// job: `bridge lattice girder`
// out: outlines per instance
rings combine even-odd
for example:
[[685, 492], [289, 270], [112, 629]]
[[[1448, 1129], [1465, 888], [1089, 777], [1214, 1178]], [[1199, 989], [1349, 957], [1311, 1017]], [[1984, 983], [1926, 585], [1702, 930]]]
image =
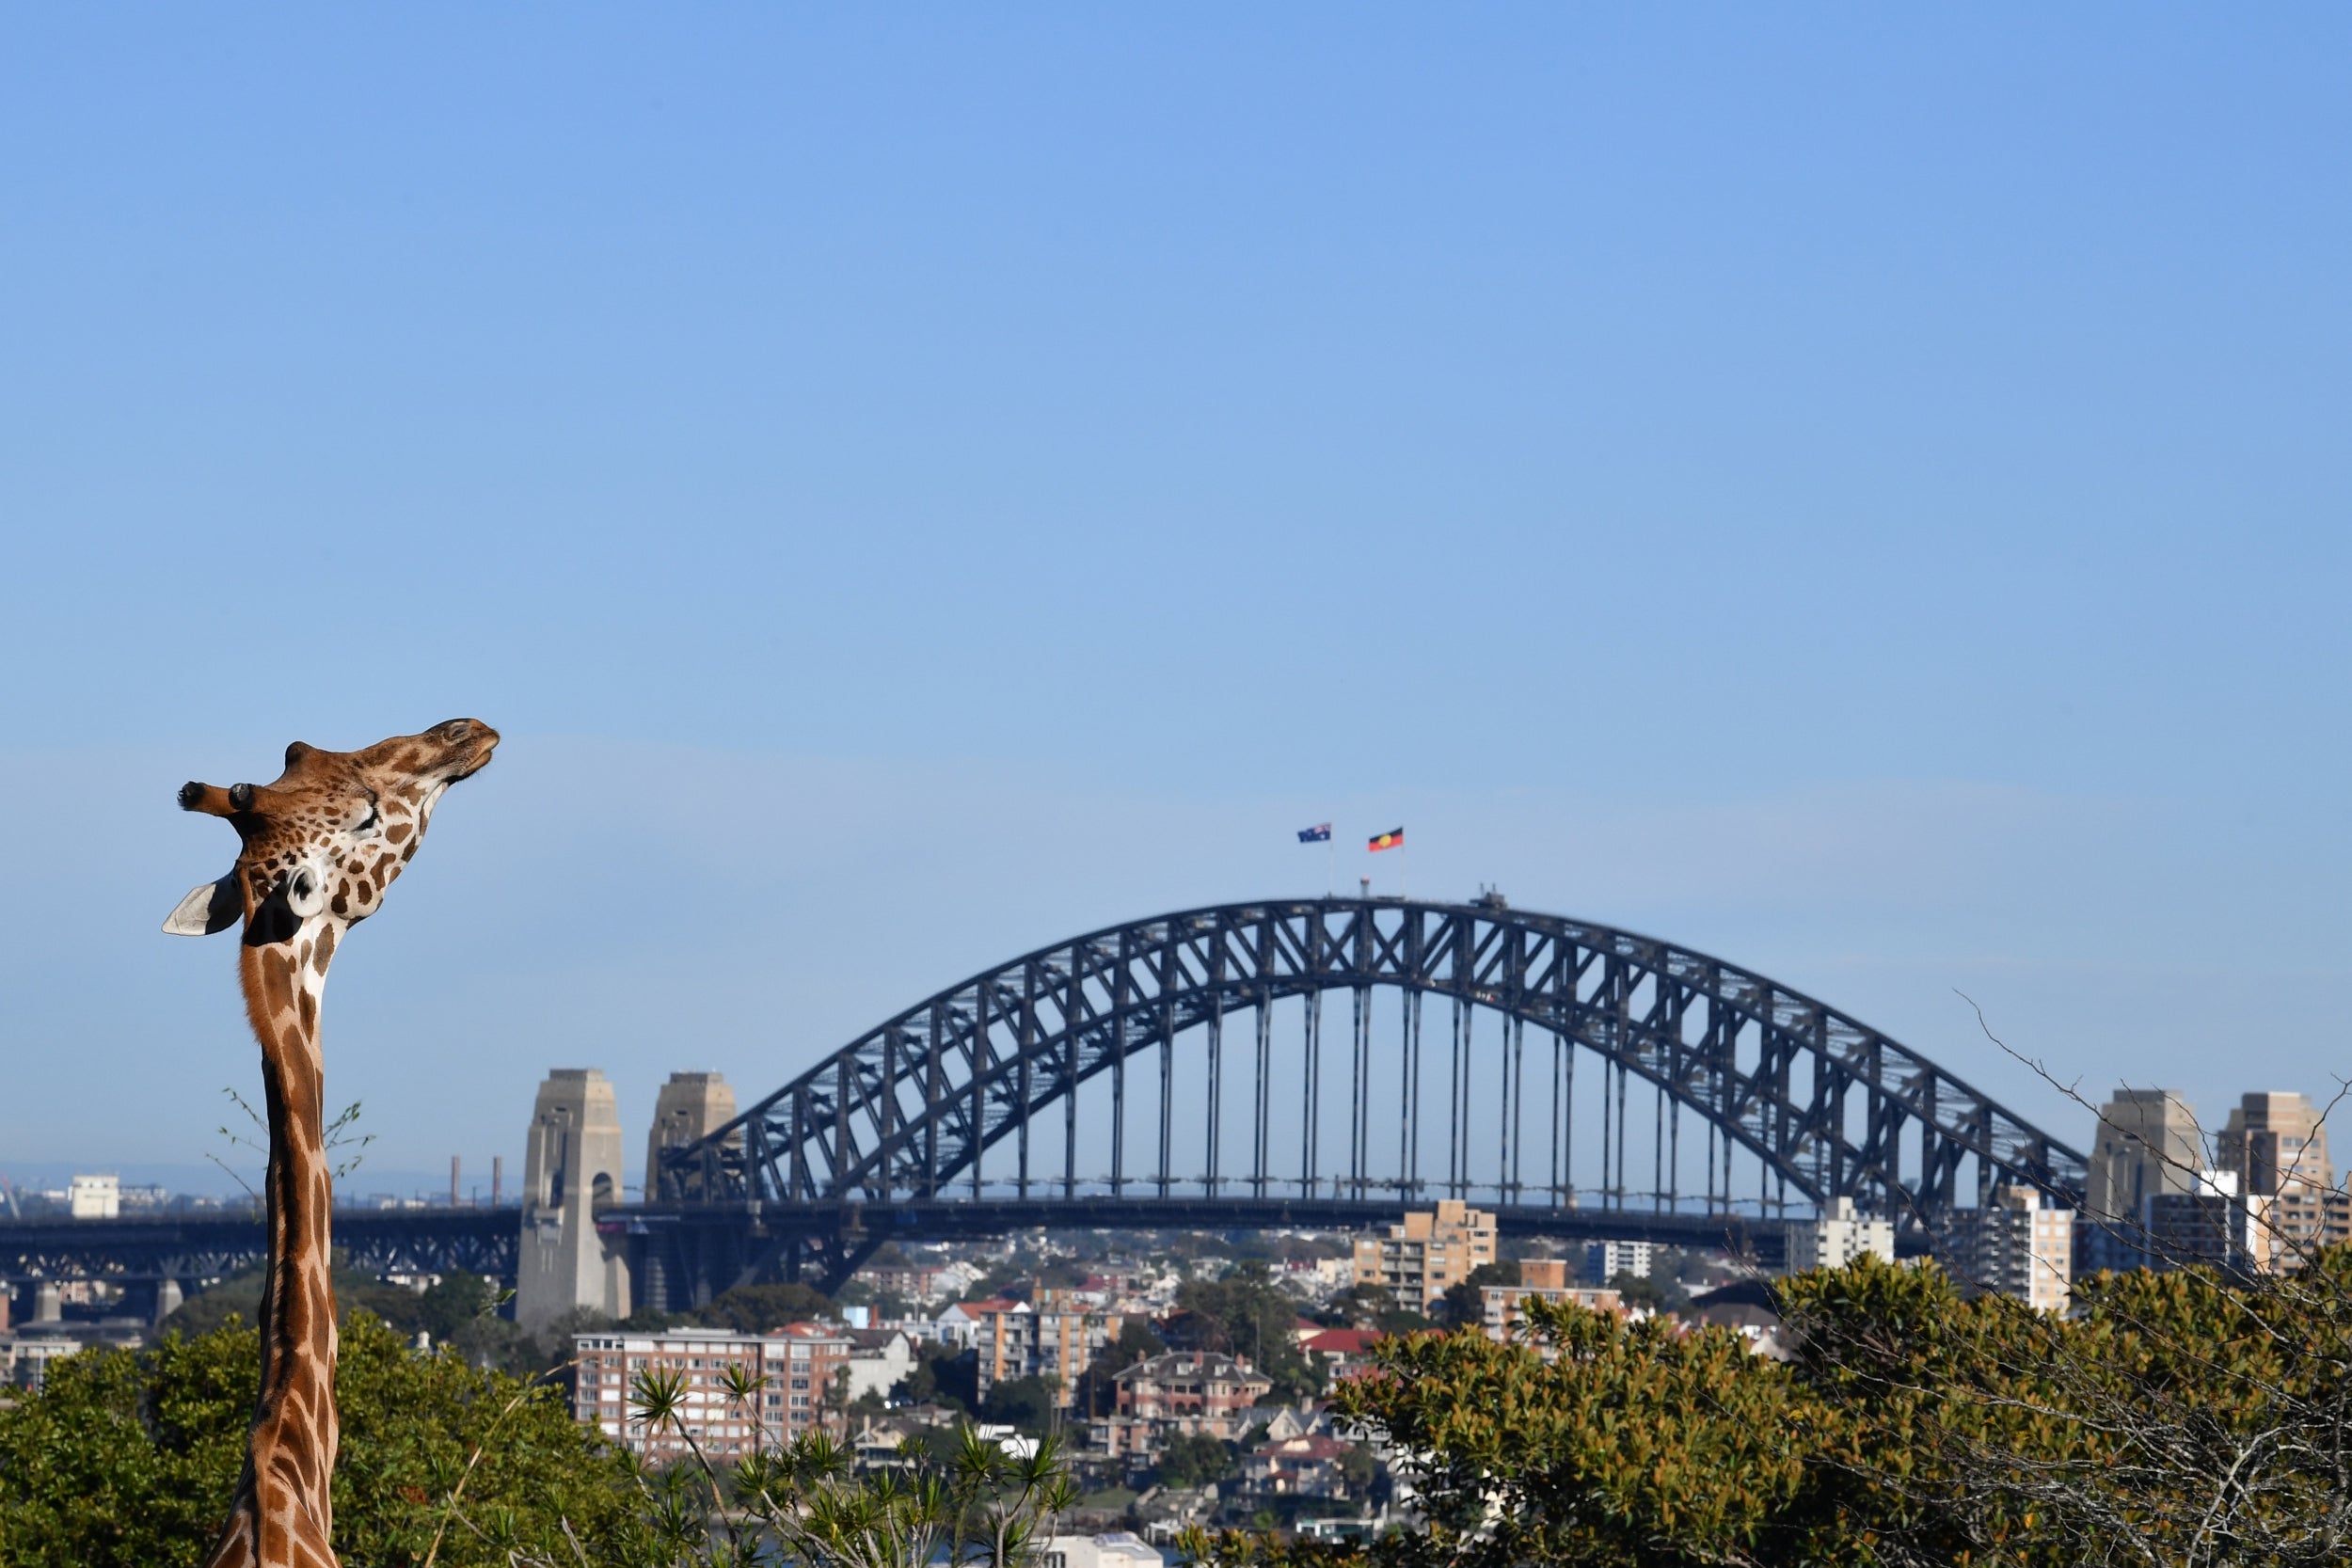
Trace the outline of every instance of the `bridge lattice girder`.
[[[0, 1282], [37, 1279], [195, 1280], [228, 1276], [260, 1264], [267, 1256], [267, 1229], [257, 1212], [193, 1213], [79, 1220], [62, 1219], [0, 1222]], [[333, 1220], [333, 1243], [346, 1265], [373, 1274], [445, 1274], [461, 1270], [499, 1278], [514, 1277], [520, 1211], [506, 1208], [339, 1209]]]
[[[1709, 956], [1604, 926], [1488, 906], [1330, 898], [1217, 906], [1111, 927], [1033, 952], [951, 987], [883, 1022], [702, 1140], [664, 1154], [654, 1202], [784, 1205], [980, 1197], [986, 1181], [1077, 1193], [1078, 1086], [1107, 1073], [1120, 1098], [1132, 1062], [1156, 1050], [1162, 1086], [1156, 1165], [1140, 1173], [1127, 1168], [1124, 1111], [1112, 1117], [1110, 1191], [1167, 1197], [1175, 1184], [1229, 1185], [1260, 1197], [1280, 1184], [1361, 1197], [1379, 1187], [1415, 1196], [1445, 1183], [1372, 1174], [1361, 1086], [1351, 1102], [1348, 1169], [1290, 1181], [1264, 1168], [1266, 1009], [1284, 998], [1385, 988], [1477, 1005], [1590, 1050], [1692, 1109], [1815, 1204], [1841, 1196], [1910, 1225], [1952, 1209], [1963, 1162], [1977, 1159], [1979, 1190], [2001, 1179], [2027, 1182], [2073, 1205], [2081, 1199], [2085, 1157], [1899, 1042], [1809, 996]], [[1214, 1088], [1227, 1019], [1255, 1008], [1259, 1096], [1248, 1173], [1178, 1177], [1169, 1170], [1168, 1083], [1174, 1039], [1198, 1028], [1210, 1039], [1212, 1119], [1225, 1101]], [[1034, 1123], [1058, 1108], [1064, 1124], [1060, 1173], [1032, 1170], [1027, 1142]], [[1016, 1153], [1010, 1173], [988, 1172], [986, 1152], [1010, 1139]], [[1518, 1201], [1559, 1201], [1555, 1191], [1518, 1189]]]

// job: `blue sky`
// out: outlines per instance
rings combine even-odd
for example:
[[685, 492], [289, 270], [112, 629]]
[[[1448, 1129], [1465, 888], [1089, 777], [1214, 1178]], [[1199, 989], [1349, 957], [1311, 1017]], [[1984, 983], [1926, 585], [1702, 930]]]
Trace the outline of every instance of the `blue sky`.
[[2345, 721], [2352, 24], [2339, 9], [1487, 7], [834, 11], [713, 7], [16, 11], [0, 22], [0, 662], [9, 724], [0, 767], [2, 1170], [201, 1165], [222, 1085], [257, 1083], [224, 948], [155, 934], [172, 901], [227, 863], [229, 834], [170, 809], [181, 779], [266, 777], [286, 739], [345, 747], [469, 713], [506, 731], [500, 764], [453, 797], [394, 907], [339, 962], [326, 1023], [334, 1093], [365, 1099], [385, 1179], [518, 1151], [533, 1084], [550, 1064], [612, 1071], [636, 1142], [661, 1073], [700, 1066], [763, 1091], [901, 1005], [979, 967], [1085, 927], [1187, 904], [1320, 888], [1296, 826], [1411, 827], [1416, 892], [1472, 892], [1654, 931], [1822, 994], [2079, 1138], [2079, 1118], [1975, 1037], [1961, 987], [2015, 1040], [2098, 1089], [2122, 1079], [2185, 1087], [2211, 1118], [2246, 1088], [2328, 1089], [2346, 1066]]

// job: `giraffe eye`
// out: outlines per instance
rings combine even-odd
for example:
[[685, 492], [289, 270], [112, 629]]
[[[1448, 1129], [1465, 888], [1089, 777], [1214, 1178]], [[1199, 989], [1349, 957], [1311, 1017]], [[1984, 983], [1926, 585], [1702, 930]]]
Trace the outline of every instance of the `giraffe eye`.
[[351, 830], [356, 834], [363, 834], [373, 831], [379, 824], [379, 815], [377, 804], [372, 800], [369, 811], [364, 818]]

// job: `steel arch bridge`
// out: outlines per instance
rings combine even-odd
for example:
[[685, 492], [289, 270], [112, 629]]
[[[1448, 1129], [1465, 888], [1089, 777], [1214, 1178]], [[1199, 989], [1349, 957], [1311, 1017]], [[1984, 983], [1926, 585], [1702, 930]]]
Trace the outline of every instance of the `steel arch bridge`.
[[[959, 983], [890, 1018], [701, 1140], [664, 1152], [645, 1206], [606, 1222], [633, 1234], [644, 1260], [709, 1278], [711, 1226], [750, 1226], [714, 1282], [816, 1263], [835, 1281], [898, 1227], [933, 1234], [1029, 1224], [1360, 1224], [1442, 1196], [1493, 1205], [1505, 1230], [1696, 1240], [1841, 1197], [1895, 1221], [1907, 1248], [1920, 1247], [1960, 1204], [1965, 1167], [1979, 1205], [1996, 1182], [2024, 1182], [2078, 1206], [2086, 1159], [1917, 1053], [1817, 1000], [1724, 960], [1605, 926], [1514, 910], [1491, 893], [1470, 904], [1332, 897], [1216, 906], [1116, 926], [1032, 952]], [[1579, 1187], [1574, 1162], [1578, 1053], [1599, 1058], [1599, 1180]], [[1422, 1011], [1432, 997], [1444, 1003], [1445, 1063], [1423, 1071]], [[1684, 1112], [1704, 1124], [1703, 1176], [1685, 1190]], [[1399, 997], [1385, 1062], [1375, 1063], [1375, 990]], [[1626, 1090], [1636, 1078], [1650, 1086], [1655, 1115], [1646, 1134], [1630, 1119]], [[1628, 1148], [1646, 1144], [1649, 1189], [1628, 1183]], [[1278, 1052], [1276, 1014], [1295, 1000], [1298, 1033]], [[1180, 1114], [1179, 1061], [1199, 1083], [1198, 1107]], [[1756, 1178], [1754, 1196], [1734, 1196], [1735, 1153]], [[1529, 1030], [1535, 1031], [1538, 1080], [1527, 1084]], [[1108, 1165], [1081, 1174], [1082, 1148]]]

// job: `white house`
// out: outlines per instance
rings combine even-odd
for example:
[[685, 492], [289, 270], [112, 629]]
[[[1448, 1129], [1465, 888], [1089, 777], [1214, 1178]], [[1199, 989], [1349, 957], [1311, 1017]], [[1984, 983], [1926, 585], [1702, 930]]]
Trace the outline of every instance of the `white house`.
[[914, 1335], [901, 1330], [875, 1330], [852, 1328], [847, 1334], [856, 1346], [846, 1362], [847, 1394], [851, 1401], [868, 1393], [885, 1400], [894, 1386], [913, 1370], [916, 1360]]
[[1115, 1532], [1095, 1536], [1052, 1536], [1044, 1544], [1039, 1558], [1041, 1568], [1162, 1568], [1166, 1560], [1161, 1551], [1128, 1532]]

